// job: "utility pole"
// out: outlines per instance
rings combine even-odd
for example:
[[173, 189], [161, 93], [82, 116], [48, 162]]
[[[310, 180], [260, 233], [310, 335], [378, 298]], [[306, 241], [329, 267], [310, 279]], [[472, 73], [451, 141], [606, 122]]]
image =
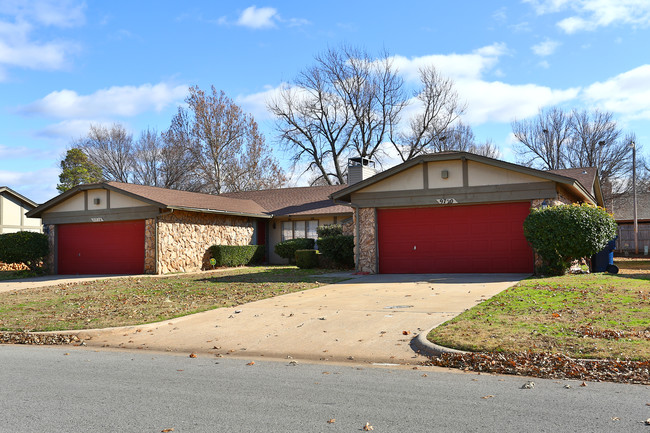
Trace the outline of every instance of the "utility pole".
[[632, 149], [632, 158], [633, 162], [632, 173], [633, 195], [633, 207], [634, 229], [634, 238], [635, 254], [638, 255], [639, 254], [638, 245], [638, 229], [637, 206], [636, 179], [636, 153], [635, 142], [633, 141], [629, 144]]

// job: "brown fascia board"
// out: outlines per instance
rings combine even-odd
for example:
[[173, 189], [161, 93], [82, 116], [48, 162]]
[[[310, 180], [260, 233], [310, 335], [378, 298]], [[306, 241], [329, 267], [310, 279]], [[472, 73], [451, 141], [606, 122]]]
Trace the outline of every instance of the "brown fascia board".
[[6, 192], [12, 195], [21, 201], [33, 207], [37, 207], [38, 205], [37, 203], [9, 188], [10, 187], [2, 186], [4, 187], [0, 187], [0, 193]]
[[524, 174], [540, 177], [549, 180], [571, 186], [591, 202], [596, 204], [597, 200], [576, 179], [544, 171], [474, 154], [466, 152], [455, 152], [451, 153], [431, 154], [421, 155], [417, 157], [398, 165], [360, 182], [350, 186], [330, 195], [333, 200], [342, 200], [350, 203], [352, 193], [385, 179], [399, 172], [419, 164], [430, 162], [457, 160], [469, 160], [510, 170]]

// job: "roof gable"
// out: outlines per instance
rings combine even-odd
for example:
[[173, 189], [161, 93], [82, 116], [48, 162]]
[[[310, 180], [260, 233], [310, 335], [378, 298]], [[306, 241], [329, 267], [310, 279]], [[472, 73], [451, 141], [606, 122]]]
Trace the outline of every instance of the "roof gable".
[[25, 207], [30, 209], [36, 207], [37, 203], [22, 195], [18, 193], [10, 188], [6, 186], [0, 186], [0, 195], [11, 197], [25, 205]]
[[[407, 190], [415, 188], [403, 188], [404, 183], [399, 180], [404, 177], [404, 173], [417, 173], [416, 166], [424, 166], [419, 188], [429, 191], [437, 189], [443, 190], [449, 188], [487, 186], [491, 185], [498, 186], [506, 184], [521, 184], [539, 182], [553, 182], [564, 185], [585, 201], [592, 203], [602, 203], [602, 196], [597, 197], [600, 191], [594, 194], [592, 185], [585, 186], [577, 179], [565, 174], [577, 174], [573, 172], [563, 174], [540, 170], [465, 152], [443, 152], [439, 153], [422, 155], [391, 168], [372, 177], [343, 189], [332, 194], [332, 198], [350, 202], [352, 194], [374, 192]], [[447, 166], [456, 166], [456, 174], [452, 177], [452, 171]], [[461, 174], [457, 175], [460, 165], [466, 165]], [[412, 182], [418, 183], [415, 175]], [[468, 170], [466, 166], [471, 166], [472, 171]], [[386, 188], [391, 182], [395, 185]], [[377, 187], [383, 183], [384, 187]]]
[[71, 203], [80, 199], [85, 200], [82, 192], [88, 192], [96, 190], [108, 190], [118, 194], [123, 197], [121, 205], [117, 203], [115, 207], [123, 207], [152, 206], [164, 209], [173, 209], [212, 213], [219, 213], [266, 218], [270, 218], [268, 212], [258, 204], [250, 200], [237, 199], [207, 194], [191, 192], [110, 181], [105, 183], [80, 185], [52, 199], [29, 212], [28, 217], [39, 217], [45, 212], [55, 209], [64, 210], [61, 206], [67, 202]]

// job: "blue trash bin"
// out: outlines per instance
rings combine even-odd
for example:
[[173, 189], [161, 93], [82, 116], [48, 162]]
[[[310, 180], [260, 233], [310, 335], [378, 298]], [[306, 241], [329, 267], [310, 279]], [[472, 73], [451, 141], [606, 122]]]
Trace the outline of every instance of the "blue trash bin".
[[592, 256], [591, 261], [591, 272], [604, 272], [617, 273], [618, 269], [614, 265], [614, 250], [616, 246], [616, 238], [608, 242], [604, 249]]

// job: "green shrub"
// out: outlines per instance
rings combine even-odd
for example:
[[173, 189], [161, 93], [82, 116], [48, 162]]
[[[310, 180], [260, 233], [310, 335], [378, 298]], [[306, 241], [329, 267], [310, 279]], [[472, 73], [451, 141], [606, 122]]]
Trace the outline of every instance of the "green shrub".
[[318, 239], [318, 248], [321, 254], [341, 266], [350, 267], [354, 266], [354, 237], [349, 235], [344, 235], [340, 234], [321, 238]]
[[303, 250], [296, 250], [295, 255], [296, 264], [299, 268], [308, 269], [316, 268], [318, 265], [318, 261], [317, 257], [316, 250], [312, 249], [307, 249]]
[[31, 270], [35, 270], [41, 261], [43, 261], [49, 252], [48, 236], [42, 233], [22, 231], [21, 232], [0, 234], [0, 262], [9, 263], [22, 263], [28, 266]]
[[222, 245], [214, 245], [209, 248], [209, 252], [212, 258], [216, 259], [216, 266], [229, 266], [227, 267], [241, 266], [261, 263], [264, 258], [264, 245], [246, 245], [242, 246]]
[[325, 225], [317, 227], [318, 238], [322, 238], [339, 235], [343, 235], [343, 230], [341, 225]]
[[276, 254], [283, 258], [288, 259], [291, 263], [295, 263], [295, 252], [298, 250], [313, 249], [315, 241], [313, 239], [301, 238], [297, 238], [295, 239], [287, 240], [279, 243], [275, 245], [274, 250]]
[[605, 209], [585, 204], [574, 204], [548, 207], [544, 209], [533, 209], [524, 222], [524, 235], [532, 247], [541, 257], [544, 265], [536, 271], [547, 274], [556, 275], [563, 275], [569, 267], [572, 260], [589, 257], [603, 249], [609, 241], [615, 238], [617, 230], [617, 225], [613, 217]]

